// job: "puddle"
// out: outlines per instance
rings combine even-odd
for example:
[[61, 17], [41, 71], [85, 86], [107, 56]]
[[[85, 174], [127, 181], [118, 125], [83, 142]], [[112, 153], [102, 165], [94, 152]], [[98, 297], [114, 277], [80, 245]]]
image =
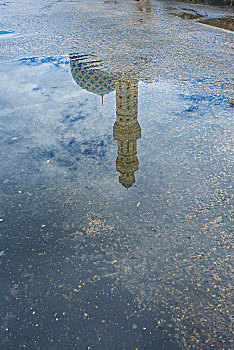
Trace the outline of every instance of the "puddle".
[[2, 30], [2, 32], [0, 29], [0, 35], [2, 35], [11, 34], [15, 32], [13, 31], [6, 31]]
[[233, 109], [230, 104], [230, 86], [222, 80], [203, 78], [182, 81], [159, 79], [151, 82], [143, 81], [130, 69], [125, 66], [117, 72], [108, 71], [108, 64], [95, 55], [73, 53], [69, 55], [35, 58], [0, 64], [1, 83], [0, 136], [1, 163], [0, 182], [2, 203], [0, 212], [1, 242], [2, 295], [1, 308], [3, 324], [1, 337], [4, 348], [40, 348], [119, 349], [191, 349], [199, 346], [203, 349], [231, 347], [232, 335], [230, 318], [231, 292], [231, 167], [232, 123]]
[[214, 18], [201, 20], [198, 22], [205, 24], [216, 27], [232, 31], [234, 31], [234, 17], [226, 17], [224, 18]]
[[192, 14], [191, 12], [187, 12], [175, 13], [173, 14], [176, 15], [177, 17], [181, 17], [179, 18], [186, 20], [191, 20], [195, 19], [202, 18], [205, 16], [201, 15], [195, 11], [192, 11]]
[[191, 2], [196, 4], [196, 3], [214, 6], [227, 7], [233, 7], [233, 0], [189, 0], [185, 0], [185, 2]]

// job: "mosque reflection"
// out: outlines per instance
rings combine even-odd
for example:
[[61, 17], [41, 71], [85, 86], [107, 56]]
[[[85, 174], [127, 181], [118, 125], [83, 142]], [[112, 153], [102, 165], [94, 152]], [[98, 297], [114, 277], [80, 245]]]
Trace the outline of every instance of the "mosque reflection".
[[138, 81], [132, 76], [127, 73], [123, 73], [112, 76], [107, 73], [102, 72], [99, 68], [101, 62], [87, 55], [82, 55], [74, 54], [70, 56], [70, 64], [72, 76], [77, 84], [84, 89], [90, 92], [100, 95], [103, 102], [103, 96], [115, 90], [116, 92], [116, 121], [113, 127], [113, 131], [114, 139], [118, 141], [118, 155], [116, 161], [116, 170], [120, 173], [119, 178], [119, 182], [127, 189], [131, 187], [135, 181], [135, 173], [139, 168], [139, 161], [137, 155], [137, 141], [141, 136], [141, 128], [138, 121]]

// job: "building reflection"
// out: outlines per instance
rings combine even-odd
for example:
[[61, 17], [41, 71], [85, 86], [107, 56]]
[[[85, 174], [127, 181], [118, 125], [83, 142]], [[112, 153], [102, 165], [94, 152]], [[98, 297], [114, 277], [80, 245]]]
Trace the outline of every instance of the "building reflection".
[[74, 79], [79, 86], [88, 91], [101, 96], [102, 100], [105, 95], [115, 90], [116, 90], [116, 121], [113, 128], [114, 139], [118, 141], [118, 155], [116, 161], [116, 170], [120, 173], [119, 178], [119, 182], [127, 189], [131, 187], [135, 181], [135, 173], [139, 168], [139, 161], [137, 155], [137, 141], [141, 136], [141, 128], [138, 121], [138, 80], [127, 73], [117, 74], [112, 76], [107, 73], [105, 73], [100, 69], [101, 63], [99, 60], [95, 60], [92, 56], [74, 54], [70, 56], [70, 62], [71, 72]]

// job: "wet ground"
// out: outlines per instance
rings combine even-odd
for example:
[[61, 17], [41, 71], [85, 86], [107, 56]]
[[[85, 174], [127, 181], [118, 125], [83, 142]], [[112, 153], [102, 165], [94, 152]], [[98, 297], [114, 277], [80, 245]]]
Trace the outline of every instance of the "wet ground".
[[210, 5], [222, 7], [227, 7], [232, 8], [234, 4], [233, 5], [233, 0], [184, 0], [182, 1], [193, 3], [198, 3], [208, 5]]
[[[36, 3], [1, 2], [0, 49], [0, 151], [1, 157], [0, 180], [0, 239], [1, 295], [0, 304], [1, 326], [1, 349], [159, 350], [194, 349], [232, 349], [232, 223], [233, 97], [232, 54], [233, 32], [198, 23], [202, 15], [206, 19], [231, 17], [232, 13], [212, 7], [165, 1], [114, 1], [64, 1], [52, 2], [45, 1]], [[176, 15], [181, 13], [200, 14], [196, 17]]]
[[205, 24], [221, 28], [226, 29], [232, 31], [234, 31], [234, 22], [233, 17], [228, 17], [224, 18], [220, 18], [212, 19], [201, 20], [200, 22]]

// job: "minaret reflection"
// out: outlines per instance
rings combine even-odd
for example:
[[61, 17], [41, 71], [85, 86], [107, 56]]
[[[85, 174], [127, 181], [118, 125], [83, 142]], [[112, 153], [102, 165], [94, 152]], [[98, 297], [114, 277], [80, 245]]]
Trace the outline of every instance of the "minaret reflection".
[[141, 136], [141, 128], [138, 121], [138, 81], [128, 80], [123, 78], [116, 83], [116, 95], [117, 119], [113, 127], [114, 139], [118, 141], [118, 156], [116, 162], [116, 169], [120, 172], [119, 181], [124, 187], [128, 188], [132, 186], [135, 181], [135, 173], [139, 168], [139, 162], [137, 156], [137, 141]]
[[116, 113], [117, 119], [113, 128], [114, 139], [118, 141], [118, 156], [116, 160], [116, 170], [120, 172], [119, 181], [125, 188], [129, 188], [135, 183], [135, 173], [139, 168], [139, 161], [137, 155], [137, 141], [141, 136], [141, 128], [138, 121], [138, 81], [128, 74], [118, 74], [117, 76], [113, 77], [107, 73], [102, 72], [99, 65], [100, 61], [96, 61], [87, 55], [80, 55], [74, 54], [70, 56], [70, 62], [71, 72], [74, 79], [79, 86], [88, 91], [103, 96], [116, 89]]

